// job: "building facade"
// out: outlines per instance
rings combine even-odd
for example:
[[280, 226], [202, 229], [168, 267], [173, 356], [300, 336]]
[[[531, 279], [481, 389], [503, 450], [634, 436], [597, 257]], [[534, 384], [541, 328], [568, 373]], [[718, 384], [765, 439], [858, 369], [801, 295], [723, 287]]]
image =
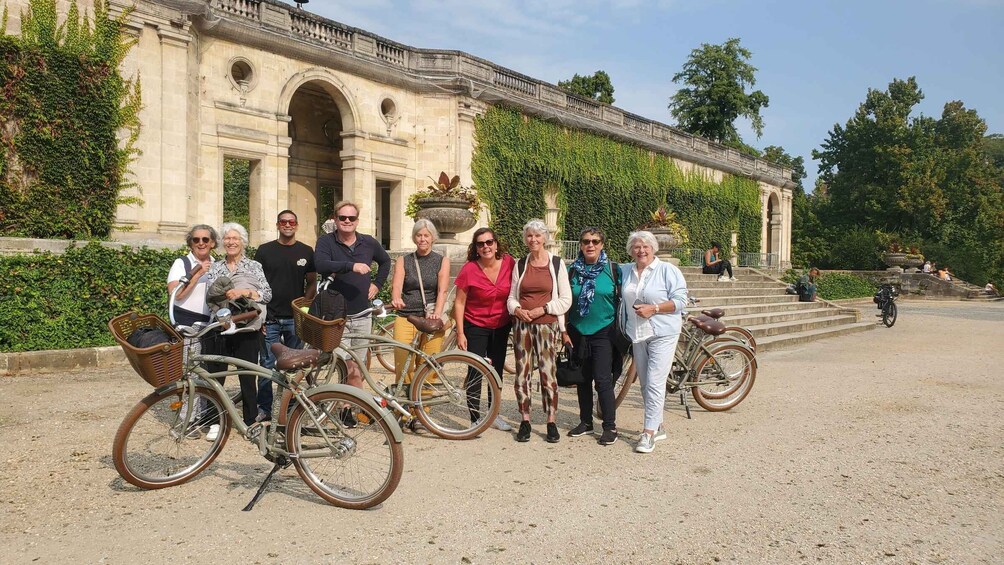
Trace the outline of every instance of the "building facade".
[[[719, 181], [724, 173], [754, 178], [760, 185], [762, 218], [761, 250], [786, 263], [790, 258], [792, 183], [789, 170], [617, 108], [568, 94], [559, 88], [462, 52], [410, 47], [273, 0], [137, 0], [125, 26], [138, 42], [122, 65], [124, 76], [141, 78], [143, 105], [138, 157], [130, 170], [143, 206], [120, 206], [115, 239], [137, 242], [178, 242], [192, 223], [219, 224], [223, 215], [224, 162], [229, 159], [246, 160], [250, 169], [250, 232], [253, 245], [275, 238], [275, 213], [288, 207], [299, 214], [302, 238], [310, 244], [318, 232], [320, 202], [350, 199], [361, 204], [360, 230], [375, 235], [391, 248], [409, 248], [412, 220], [404, 215], [407, 199], [442, 171], [459, 174], [465, 185], [471, 184], [471, 160], [474, 148], [474, 118], [491, 105], [505, 103], [546, 119], [558, 117], [566, 125], [633, 143], [670, 157], [684, 170], [696, 169]], [[8, 33], [18, 33], [20, 12], [29, 0], [9, 0]], [[113, 16], [133, 2], [111, 0]], [[93, 0], [78, 0], [78, 7], [89, 11]], [[57, 0], [58, 9], [65, 14], [70, 1]]]

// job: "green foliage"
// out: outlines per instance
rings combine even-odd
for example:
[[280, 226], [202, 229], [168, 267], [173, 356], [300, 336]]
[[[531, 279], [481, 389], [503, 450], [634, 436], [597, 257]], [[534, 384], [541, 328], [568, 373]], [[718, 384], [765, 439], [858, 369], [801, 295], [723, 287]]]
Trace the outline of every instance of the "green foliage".
[[582, 76], [575, 74], [571, 79], [559, 82], [558, 86], [572, 93], [586, 98], [595, 100], [607, 104], [613, 104], [615, 100], [613, 96], [614, 90], [611, 80], [608, 74], [602, 70], [598, 70], [593, 75], [587, 76]]
[[521, 233], [522, 225], [531, 218], [544, 218], [546, 191], [556, 192], [562, 233], [576, 235], [584, 226], [599, 225], [604, 229], [610, 242], [605, 249], [614, 256], [622, 259], [628, 233], [647, 220], [650, 212], [663, 204], [677, 212], [680, 222], [688, 230], [691, 247], [704, 247], [712, 240], [729, 241], [731, 230], [739, 230], [739, 251], [759, 252], [761, 225], [759, 191], [756, 181], [728, 175], [719, 184], [696, 172], [683, 172], [669, 158], [632, 145], [525, 116], [512, 108], [493, 107], [476, 120], [475, 135], [477, 145], [472, 162], [472, 174], [491, 213], [491, 222], [501, 238], [518, 254], [524, 250]]
[[[855, 298], [871, 297], [879, 289], [879, 284], [870, 278], [853, 273], [831, 272], [833, 273], [823, 273], [816, 281], [818, 297], [828, 300], [837, 300]], [[805, 273], [790, 269], [785, 274], [782, 280], [792, 284], [796, 283]]]
[[463, 200], [467, 202], [469, 210], [476, 214], [480, 213], [481, 203], [476, 188], [472, 186], [468, 187], [461, 186], [459, 174], [451, 178], [444, 170], [437, 179], [430, 177], [433, 182], [426, 190], [416, 192], [408, 198], [405, 214], [416, 220], [418, 213], [421, 209], [418, 200], [426, 198], [453, 198]]
[[249, 209], [250, 197], [250, 161], [246, 160], [229, 158], [224, 160], [224, 205], [223, 222], [236, 222], [249, 229], [250, 213]]
[[[820, 195], [815, 210], [822, 229], [816, 235], [832, 237], [857, 225], [920, 245], [927, 258], [954, 265], [960, 278], [974, 282], [1004, 279], [1004, 196], [1001, 181], [1004, 175], [991, 157], [993, 149], [986, 146], [986, 125], [976, 112], [956, 101], [945, 104], [940, 120], [922, 116], [910, 118], [912, 110], [924, 97], [914, 77], [904, 80], [893, 80], [885, 91], [869, 90], [866, 99], [845, 126], [835, 125], [821, 149], [812, 153], [820, 162], [820, 177], [826, 186], [825, 196]], [[834, 248], [830, 256], [838, 263], [841, 257]]]
[[761, 91], [746, 92], [747, 87], [755, 86], [755, 73], [757, 69], [748, 63], [752, 53], [741, 46], [739, 38], [731, 38], [721, 45], [702, 44], [701, 48], [692, 51], [682, 71], [673, 76], [673, 82], [683, 83], [684, 87], [679, 90], [671, 97], [670, 110], [680, 127], [686, 131], [726, 144], [741, 143], [741, 138], [735, 126], [735, 122], [740, 116], [749, 119], [758, 137], [763, 133], [763, 121], [759, 111], [769, 106], [769, 98]]
[[138, 153], [134, 146], [139, 133], [138, 113], [141, 106], [139, 81], [123, 80], [117, 69], [133, 43], [120, 29], [131, 8], [115, 19], [109, 18], [106, 1], [97, 0], [93, 25], [88, 19], [81, 19], [75, 3], [71, 5], [66, 23], [57, 23], [55, 0], [30, 0], [29, 11], [22, 16], [21, 36], [0, 36], [0, 224], [2, 235], [49, 238], [76, 238], [107, 237], [113, 226], [117, 205], [137, 203], [137, 198], [121, 199], [120, 192], [133, 185], [125, 180], [129, 163]]
[[108, 249], [93, 241], [83, 247], [70, 249], [63, 255], [44, 254], [0, 257], [0, 339], [0, 351], [25, 351], [115, 345], [106, 324], [110, 318], [131, 310], [156, 313], [166, 318], [167, 293], [166, 286], [167, 273], [174, 260], [184, 254], [187, 250]]

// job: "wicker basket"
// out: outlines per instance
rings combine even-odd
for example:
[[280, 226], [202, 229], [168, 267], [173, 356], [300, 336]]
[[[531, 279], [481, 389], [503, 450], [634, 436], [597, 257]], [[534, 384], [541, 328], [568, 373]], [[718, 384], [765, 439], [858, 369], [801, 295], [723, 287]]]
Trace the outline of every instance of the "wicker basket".
[[326, 321], [311, 315], [301, 309], [303, 307], [309, 307], [312, 301], [302, 297], [292, 301], [292, 308], [296, 334], [303, 341], [324, 352], [331, 352], [339, 345], [344, 331], [345, 319]]
[[[114, 338], [121, 346], [135, 371], [147, 382], [154, 387], [159, 387], [180, 379], [183, 374], [183, 362], [184, 344], [182, 338], [170, 324], [154, 314], [139, 314], [130, 312], [111, 319], [108, 324]], [[146, 348], [138, 348], [128, 343], [127, 338], [139, 327], [157, 327], [166, 332], [173, 340], [169, 343], [160, 344]]]

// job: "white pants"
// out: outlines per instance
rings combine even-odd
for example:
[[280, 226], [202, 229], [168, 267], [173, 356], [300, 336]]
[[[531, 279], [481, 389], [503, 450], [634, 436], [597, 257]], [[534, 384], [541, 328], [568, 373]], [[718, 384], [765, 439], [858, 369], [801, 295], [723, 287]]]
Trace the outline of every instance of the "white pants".
[[680, 333], [669, 336], [657, 336], [645, 341], [633, 343], [632, 348], [634, 363], [642, 394], [644, 410], [644, 430], [656, 430], [663, 422], [667, 378], [671, 368]]

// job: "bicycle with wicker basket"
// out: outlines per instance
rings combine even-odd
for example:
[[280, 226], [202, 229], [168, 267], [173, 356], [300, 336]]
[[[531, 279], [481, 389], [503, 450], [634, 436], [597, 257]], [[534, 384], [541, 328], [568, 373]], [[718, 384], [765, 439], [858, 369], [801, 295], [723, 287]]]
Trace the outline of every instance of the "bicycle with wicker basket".
[[[232, 430], [256, 446], [261, 455], [275, 464], [244, 511], [252, 508], [277, 470], [294, 465], [303, 481], [319, 496], [333, 505], [353, 509], [369, 508], [386, 500], [398, 485], [404, 467], [401, 430], [392, 414], [384, 408], [382, 400], [353, 387], [339, 384], [309, 385], [321, 380], [316, 374], [330, 369], [330, 355], [317, 350], [294, 350], [277, 343], [272, 349], [276, 356], [275, 370], [228, 356], [198, 354], [198, 341], [211, 332], [236, 333], [242, 315], [232, 316], [228, 309], [220, 309], [211, 323], [174, 327], [155, 315], [128, 313], [113, 318], [108, 325], [137, 373], [157, 389], [142, 400], [127, 414], [114, 439], [113, 452], [114, 467], [126, 481], [143, 489], [157, 489], [184, 484], [206, 469], [222, 451]], [[277, 384], [291, 398], [292, 411], [278, 422], [264, 421], [246, 425], [234, 402], [217, 379], [233, 374], [263, 377]], [[172, 342], [141, 349], [128, 344], [127, 337], [138, 327], [158, 327], [172, 338]], [[308, 316], [313, 336], [334, 348], [342, 335], [344, 320], [328, 322]], [[349, 428], [343, 424], [340, 415], [347, 411], [370, 425]], [[210, 373], [203, 366], [207, 361], [234, 365], [235, 370]], [[172, 307], [176, 294], [188, 281], [184, 279], [172, 295]], [[213, 425], [220, 427], [214, 437], [207, 433]]]
[[[414, 429], [416, 420], [426, 429], [441, 438], [459, 440], [472, 439], [488, 429], [498, 415], [501, 401], [501, 378], [487, 359], [456, 348], [429, 355], [419, 348], [420, 332], [435, 333], [431, 328], [424, 328], [424, 318], [408, 316], [419, 332], [411, 343], [404, 343], [384, 335], [372, 334], [345, 334], [353, 340], [353, 345], [337, 344], [328, 370], [318, 373], [320, 377], [339, 382], [347, 373], [346, 361], [351, 360], [356, 363], [367, 386], [396, 412], [402, 424]], [[405, 365], [389, 373], [395, 380], [391, 383], [385, 383], [374, 374], [380, 367], [369, 367], [365, 361], [376, 351], [391, 351], [401, 348], [408, 353]], [[381, 317], [387, 315], [382, 302], [375, 299], [373, 306], [348, 317], [358, 319], [371, 316]], [[302, 298], [293, 302], [294, 323], [299, 330], [306, 316], [303, 308], [309, 306], [310, 300]], [[316, 344], [306, 339], [312, 345], [323, 349], [332, 344]], [[281, 406], [285, 406], [288, 397], [283, 399]]]

